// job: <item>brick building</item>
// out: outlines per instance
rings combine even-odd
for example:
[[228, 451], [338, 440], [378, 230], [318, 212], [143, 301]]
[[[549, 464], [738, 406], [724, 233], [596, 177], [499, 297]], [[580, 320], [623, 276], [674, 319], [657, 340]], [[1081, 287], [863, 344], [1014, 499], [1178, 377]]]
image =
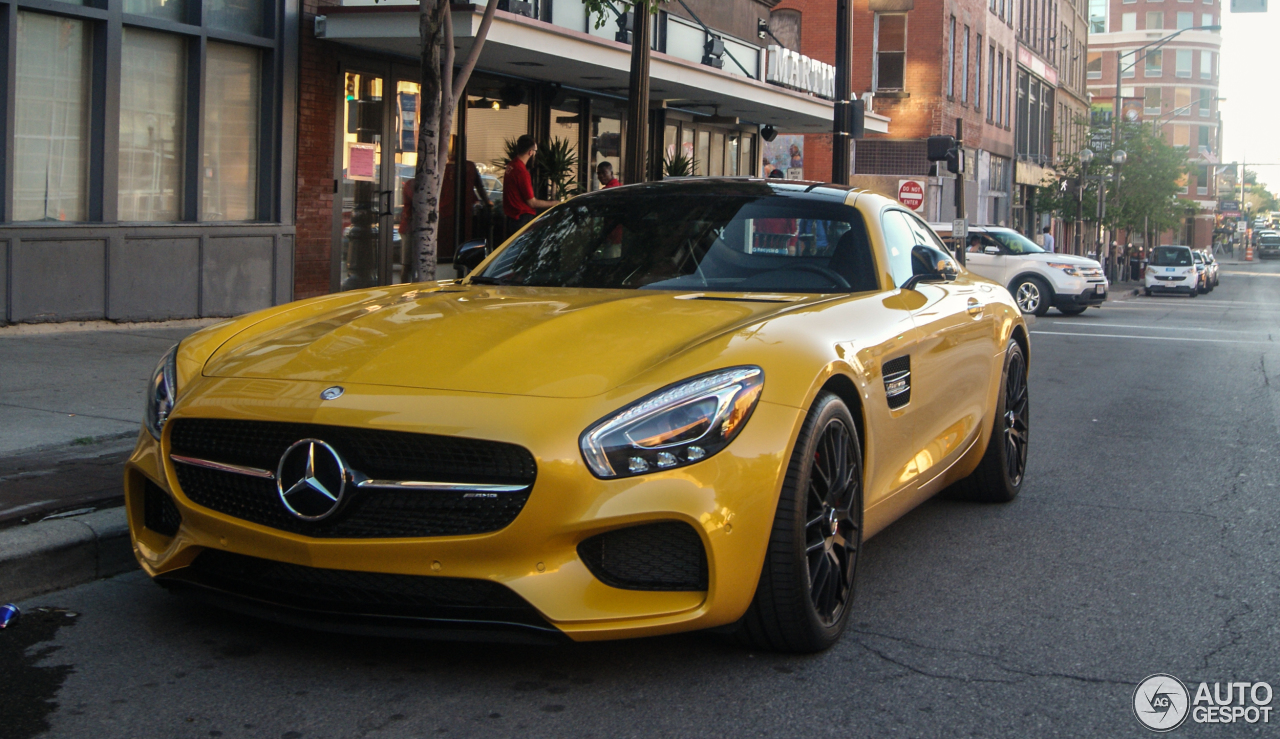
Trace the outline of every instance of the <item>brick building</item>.
[[[935, 176], [926, 156], [925, 139], [932, 135], [954, 135], [956, 118], [964, 120], [966, 216], [975, 224], [1008, 223], [1014, 149], [1013, 124], [1013, 72], [1015, 61], [1014, 0], [857, 0], [853, 7], [854, 89], [869, 102], [868, 109], [893, 121], [887, 134], [870, 133], [854, 144], [854, 182], [896, 197], [901, 180], [917, 179], [927, 192], [920, 211], [931, 220], [950, 220], [954, 214], [954, 176]], [[826, 61], [835, 60], [835, 3], [824, 0], [782, 0], [773, 11], [773, 26], [800, 28], [793, 38], [801, 53]], [[806, 174], [817, 180], [830, 173], [830, 136], [805, 136]]]
[[[1180, 196], [1197, 204], [1197, 212], [1186, 217], [1181, 228], [1160, 236], [1160, 242], [1211, 248], [1218, 200], [1214, 172], [1219, 159], [1222, 133], [1218, 104], [1221, 33], [1190, 28], [1219, 25], [1222, 11], [1220, 0], [1179, 0], [1175, 2], [1144, 0], [1090, 0], [1090, 30], [1087, 77], [1095, 111], [1105, 118], [1114, 110], [1117, 63], [1124, 69], [1121, 78], [1121, 113], [1126, 121], [1140, 121], [1159, 128], [1172, 145], [1185, 148], [1192, 169]], [[1137, 59], [1135, 50], [1181, 31], [1176, 38]]]

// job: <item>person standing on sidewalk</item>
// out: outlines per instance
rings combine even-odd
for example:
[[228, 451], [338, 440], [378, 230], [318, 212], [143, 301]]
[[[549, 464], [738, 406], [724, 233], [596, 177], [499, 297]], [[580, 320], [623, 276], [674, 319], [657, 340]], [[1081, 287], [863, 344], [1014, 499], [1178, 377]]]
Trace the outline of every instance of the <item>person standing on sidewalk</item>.
[[535, 198], [530, 174], [526, 165], [537, 152], [537, 145], [534, 139], [527, 134], [519, 137], [516, 143], [515, 158], [511, 160], [504, 174], [503, 187], [503, 209], [506, 221], [507, 235], [513, 234], [533, 219], [539, 209], [551, 208], [558, 203], [552, 201], [542, 200]]
[[1046, 252], [1053, 253], [1055, 252], [1055, 240], [1051, 232], [1051, 228], [1047, 225], [1043, 230], [1043, 245]]
[[607, 189], [621, 186], [621, 182], [614, 175], [613, 167], [611, 163], [604, 161], [599, 164], [596, 169], [596, 176], [601, 186], [601, 189]]

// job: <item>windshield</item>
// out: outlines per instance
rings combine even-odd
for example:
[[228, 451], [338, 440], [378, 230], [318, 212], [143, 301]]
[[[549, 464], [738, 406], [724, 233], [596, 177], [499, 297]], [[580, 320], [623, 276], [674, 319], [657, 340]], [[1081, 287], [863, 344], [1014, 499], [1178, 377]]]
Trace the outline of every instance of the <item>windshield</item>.
[[1198, 253], [1193, 253], [1193, 258], [1195, 262], [1199, 264], [1203, 264], [1204, 260], [1203, 256]]
[[1163, 246], [1156, 248], [1153, 252], [1150, 263], [1155, 266], [1190, 266], [1193, 264], [1190, 249], [1183, 247], [1167, 247]]
[[986, 234], [1001, 244], [1006, 253], [1019, 254], [1045, 253], [1044, 249], [1017, 232], [1010, 230], [990, 230]]
[[1265, 234], [1259, 237], [1259, 243], [1269, 245], [1280, 245], [1280, 235], [1274, 234]]
[[548, 287], [797, 292], [840, 292], [874, 290], [879, 286], [865, 226], [857, 210], [844, 204], [773, 195], [771, 189], [726, 194], [659, 193], [628, 191], [581, 197], [547, 213], [503, 249], [483, 272], [469, 279], [473, 283]]

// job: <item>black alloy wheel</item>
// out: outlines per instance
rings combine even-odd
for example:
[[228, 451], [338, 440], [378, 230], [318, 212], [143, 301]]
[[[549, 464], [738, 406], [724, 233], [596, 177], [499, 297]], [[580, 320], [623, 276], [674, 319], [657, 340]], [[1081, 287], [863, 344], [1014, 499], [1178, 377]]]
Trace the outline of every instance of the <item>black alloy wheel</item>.
[[954, 499], [990, 503], [1004, 503], [1012, 501], [1019, 493], [1025, 478], [1029, 445], [1030, 411], [1026, 354], [1021, 345], [1011, 338], [1007, 345], [991, 436], [983, 456], [972, 473], [950, 486], [945, 492], [945, 496]]
[[856, 450], [852, 447], [853, 437], [842, 419], [835, 417], [828, 421], [822, 432], [815, 450], [809, 479], [805, 529], [806, 554], [812, 606], [822, 623], [829, 626], [837, 622], [849, 600], [860, 547], [860, 517], [851, 510], [854, 503], [859, 501], [860, 476], [854, 474], [858, 467]]
[[1028, 450], [1029, 430], [1029, 405], [1025, 356], [1019, 350], [1009, 358], [1006, 374], [1003, 421], [1006, 473], [1009, 481], [1015, 487], [1020, 487], [1025, 473]]
[[727, 629], [738, 641], [752, 647], [794, 653], [812, 653], [835, 645], [848, 622], [862, 542], [863, 512], [863, 462], [857, 428], [849, 407], [838, 396], [824, 391], [815, 400], [798, 435], [783, 483], [757, 588], [750, 606], [740, 620]]

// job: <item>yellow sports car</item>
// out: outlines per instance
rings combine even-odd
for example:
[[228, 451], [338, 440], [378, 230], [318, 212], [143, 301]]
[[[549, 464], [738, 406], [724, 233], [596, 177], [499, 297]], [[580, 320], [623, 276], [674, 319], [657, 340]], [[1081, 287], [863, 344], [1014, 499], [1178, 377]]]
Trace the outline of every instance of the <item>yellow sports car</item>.
[[834, 644], [848, 620], [861, 542], [939, 491], [985, 501], [1011, 501], [1023, 483], [1028, 438], [1027, 327], [1006, 289], [963, 270], [925, 223], [893, 200], [841, 186], [740, 179], [699, 179], [634, 185], [577, 197], [536, 218], [463, 279], [340, 293], [272, 308], [199, 331], [168, 352], [154, 372], [141, 435], [124, 477], [129, 518], [137, 559], [156, 582], [269, 618], [355, 632], [595, 640], [717, 628], [763, 648], [812, 652]]

